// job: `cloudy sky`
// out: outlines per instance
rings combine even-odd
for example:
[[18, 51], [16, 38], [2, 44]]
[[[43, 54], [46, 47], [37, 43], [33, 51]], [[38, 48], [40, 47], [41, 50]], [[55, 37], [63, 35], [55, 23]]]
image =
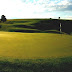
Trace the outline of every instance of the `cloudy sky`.
[[0, 16], [3, 15], [4, 15], [8, 18], [6, 19], [15, 19], [18, 18], [16, 19], [27, 18], [56, 18], [61, 17], [63, 19], [72, 19], [72, 0], [0, 0]]

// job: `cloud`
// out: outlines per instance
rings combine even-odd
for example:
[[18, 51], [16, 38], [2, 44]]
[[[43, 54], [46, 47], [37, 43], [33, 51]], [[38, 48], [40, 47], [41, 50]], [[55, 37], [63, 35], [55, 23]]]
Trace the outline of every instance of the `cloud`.
[[[67, 1], [69, 0], [65, 1], [65, 0], [64, 1], [60, 3], [57, 5], [57, 9], [60, 11], [72, 11], [72, 1]], [[59, 9], [59, 7], [60, 7], [60, 8]]]
[[4, 16], [5, 14], [7, 18], [45, 18], [57, 16], [55, 17], [60, 16], [62, 15], [62, 17], [64, 13], [61, 12], [66, 11], [72, 11], [72, 1], [70, 0], [1, 0], [0, 3], [0, 15], [4, 14]]
[[72, 19], [72, 16], [67, 16], [68, 19]]
[[46, 3], [45, 6], [45, 7], [47, 10], [48, 11], [67, 11], [72, 10], [72, 1], [68, 0], [56, 0], [54, 1], [50, 1], [50, 3]]

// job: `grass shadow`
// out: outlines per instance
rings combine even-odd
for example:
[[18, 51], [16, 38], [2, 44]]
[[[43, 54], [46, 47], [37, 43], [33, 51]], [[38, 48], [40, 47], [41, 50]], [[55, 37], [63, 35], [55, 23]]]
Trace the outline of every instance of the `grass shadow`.
[[72, 72], [72, 57], [63, 57], [61, 58], [55, 58], [41, 59], [34, 59], [22, 60], [16, 59], [12, 62], [5, 60], [7, 61], [0, 61], [0, 72]]

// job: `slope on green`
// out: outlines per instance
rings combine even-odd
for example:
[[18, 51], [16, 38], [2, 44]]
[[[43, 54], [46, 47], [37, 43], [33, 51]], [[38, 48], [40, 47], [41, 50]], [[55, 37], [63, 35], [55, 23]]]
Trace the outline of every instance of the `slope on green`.
[[44, 58], [53, 57], [68, 56], [72, 56], [72, 36], [63, 34], [59, 34], [45, 33], [23, 33], [9, 32], [0, 32], [0, 57], [5, 57], [20, 58], [24, 59], [33, 58]]

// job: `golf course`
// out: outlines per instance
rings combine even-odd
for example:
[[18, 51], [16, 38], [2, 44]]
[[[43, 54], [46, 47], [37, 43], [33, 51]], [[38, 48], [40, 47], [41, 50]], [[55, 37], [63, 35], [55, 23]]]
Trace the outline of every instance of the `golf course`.
[[19, 58], [23, 58], [23, 59], [27, 58], [25, 59], [30, 58], [42, 58], [40, 57], [45, 58], [52, 57], [67, 56], [71, 56], [72, 54], [72, 36], [67, 35], [63, 34], [61, 36], [61, 34], [43, 33], [39, 34], [41, 33], [21, 33], [11, 32], [13, 33], [9, 32], [0, 32], [0, 56], [10, 57]]
[[[53, 26], [52, 27], [49, 24], [50, 28], [47, 27], [47, 22], [48, 22], [47, 20], [40, 20], [38, 19], [38, 20], [32, 20], [32, 19], [31, 20], [29, 19], [29, 20], [26, 20], [24, 19], [23, 20], [21, 19], [21, 20], [8, 20], [6, 23], [0, 23], [0, 72], [68, 72], [69, 71], [69, 72], [72, 72], [72, 69], [71, 66], [72, 66], [72, 35], [71, 35], [71, 31], [69, 30], [69, 32], [64, 29], [64, 31], [62, 33], [59, 32], [59, 30], [58, 30], [59, 28], [57, 28], [58, 26], [56, 25], [54, 29], [52, 29], [53, 28]], [[43, 26], [41, 26], [41, 22], [46, 22], [44, 26], [44, 23], [43, 23]], [[40, 25], [38, 25], [39, 23]], [[41, 29], [40, 27], [42, 27]], [[67, 33], [69, 33], [68, 35]], [[46, 25], [46, 27], [45, 26]], [[44, 27], [44, 29], [43, 28]], [[36, 24], [37, 24], [37, 25]], [[51, 29], [50, 28], [51, 28]], [[65, 32], [64, 31], [65, 31]]]

